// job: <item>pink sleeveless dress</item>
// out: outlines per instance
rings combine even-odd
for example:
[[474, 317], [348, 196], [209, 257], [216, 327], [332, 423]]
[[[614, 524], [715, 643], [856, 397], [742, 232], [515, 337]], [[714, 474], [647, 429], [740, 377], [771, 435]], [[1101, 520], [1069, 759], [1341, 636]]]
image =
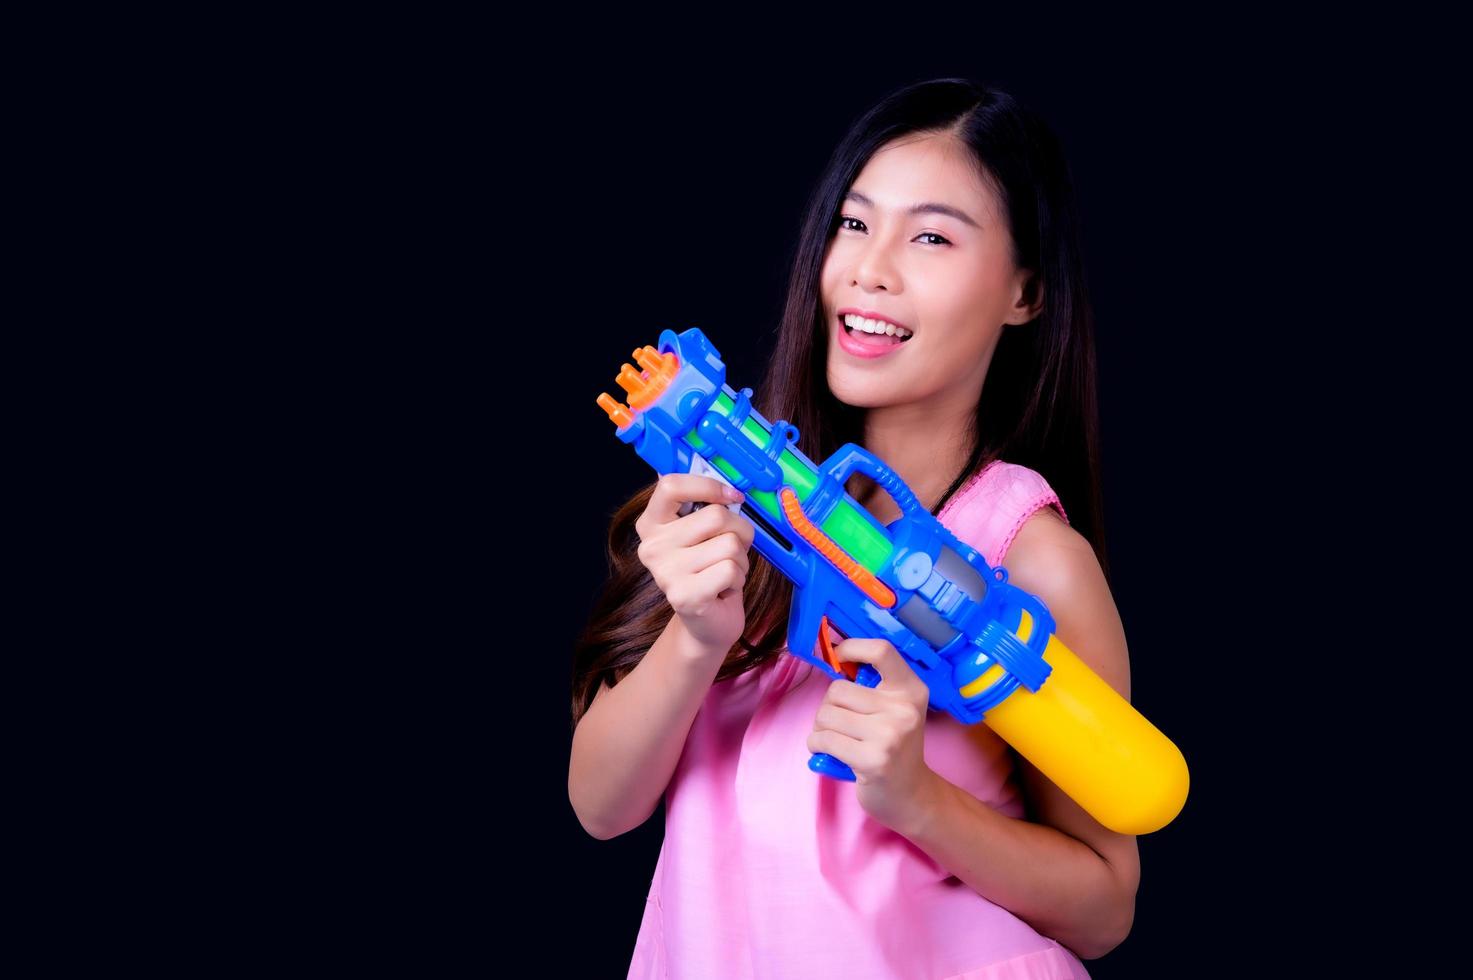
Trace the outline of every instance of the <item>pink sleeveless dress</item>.
[[[807, 739], [831, 678], [785, 651], [774, 663], [712, 685], [695, 719], [665, 795], [666, 828], [628, 975], [631, 980], [774, 980], [828, 976], [856, 980], [1088, 980], [1089, 973], [1071, 951], [965, 885], [904, 837], [871, 818], [856, 801], [853, 785], [809, 771]], [[1041, 507], [1052, 506], [1067, 520], [1057, 496], [1036, 470], [999, 461], [991, 464], [952, 497], [937, 519], [997, 566], [1025, 520]], [[923, 757], [935, 772], [1010, 817], [1023, 818], [1024, 802], [1007, 745], [983, 724], [963, 725], [947, 713], [932, 710], [926, 722]]]

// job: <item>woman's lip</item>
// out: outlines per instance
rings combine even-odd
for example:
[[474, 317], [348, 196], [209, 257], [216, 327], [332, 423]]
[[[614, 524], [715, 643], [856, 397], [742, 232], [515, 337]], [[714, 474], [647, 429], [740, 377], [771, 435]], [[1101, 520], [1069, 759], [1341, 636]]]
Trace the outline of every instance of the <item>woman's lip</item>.
[[853, 356], [870, 359], [886, 356], [902, 346], [908, 342], [900, 342], [884, 347], [868, 346], [850, 336], [848, 330], [839, 319], [837, 327], [838, 331], [837, 340], [842, 349]]

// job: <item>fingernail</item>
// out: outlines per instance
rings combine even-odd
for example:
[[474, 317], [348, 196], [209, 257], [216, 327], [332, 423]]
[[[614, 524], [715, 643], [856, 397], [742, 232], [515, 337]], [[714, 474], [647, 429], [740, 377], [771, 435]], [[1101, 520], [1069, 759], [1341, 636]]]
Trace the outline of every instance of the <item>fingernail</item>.
[[734, 502], [744, 500], [744, 495], [733, 487], [728, 487], [726, 491], [727, 500], [728, 499]]

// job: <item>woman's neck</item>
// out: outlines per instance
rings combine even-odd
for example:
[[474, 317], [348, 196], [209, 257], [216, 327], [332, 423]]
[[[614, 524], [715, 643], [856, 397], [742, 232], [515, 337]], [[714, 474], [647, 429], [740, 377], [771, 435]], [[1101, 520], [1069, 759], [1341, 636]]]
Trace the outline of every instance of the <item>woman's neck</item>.
[[[885, 463], [914, 493], [923, 507], [931, 510], [970, 456], [970, 416], [961, 416], [948, 421], [933, 414], [904, 410], [908, 407], [870, 411], [866, 418], [865, 448]], [[883, 525], [901, 515], [898, 506], [872, 482], [864, 477], [862, 485], [852, 479], [845, 489]]]

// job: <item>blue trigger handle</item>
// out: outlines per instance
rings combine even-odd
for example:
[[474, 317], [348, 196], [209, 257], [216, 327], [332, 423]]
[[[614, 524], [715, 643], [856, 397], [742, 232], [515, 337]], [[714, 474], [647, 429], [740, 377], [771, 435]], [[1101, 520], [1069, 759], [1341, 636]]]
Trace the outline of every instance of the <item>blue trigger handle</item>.
[[[846, 764], [827, 753], [815, 753], [809, 758], [808, 766], [811, 770], [822, 775], [845, 781], [854, 782], [856, 778], [851, 768]], [[875, 688], [881, 680], [880, 674], [871, 664], [865, 663], [860, 665], [855, 682], [866, 687]]]

